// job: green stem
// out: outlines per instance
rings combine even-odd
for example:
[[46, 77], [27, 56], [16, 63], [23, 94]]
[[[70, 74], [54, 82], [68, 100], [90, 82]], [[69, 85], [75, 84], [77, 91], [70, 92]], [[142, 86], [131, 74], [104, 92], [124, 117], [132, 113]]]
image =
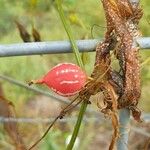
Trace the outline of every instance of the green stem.
[[84, 69], [84, 66], [81, 58], [80, 55], [79, 51], [73, 36], [71, 30], [70, 26], [68, 25], [66, 20], [65, 17], [62, 7], [62, 0], [56, 0], [57, 7], [59, 15], [64, 27], [67, 34], [69, 38], [71, 45], [73, 49], [73, 51], [75, 55], [75, 57], [79, 66], [83, 69]]
[[[75, 41], [72, 34], [70, 26], [68, 25], [66, 20], [65, 17], [62, 7], [62, 0], [56, 0], [56, 3], [59, 15], [63, 24], [67, 34], [71, 43], [73, 50], [73, 51], [75, 55], [76, 60], [79, 66], [83, 69], [84, 69], [84, 67], [79, 51]], [[72, 150], [73, 147], [76, 140], [77, 136], [78, 135], [82, 120], [83, 120], [83, 117], [87, 107], [87, 102], [85, 101], [84, 100], [81, 106], [77, 121], [75, 126], [74, 129], [71, 139], [67, 147], [67, 150]]]
[[77, 137], [81, 124], [81, 123], [83, 119], [83, 117], [87, 107], [87, 103], [88, 102], [84, 101], [81, 106], [77, 121], [75, 126], [74, 129], [70, 142], [68, 145], [66, 150], [72, 150], [73, 147]]

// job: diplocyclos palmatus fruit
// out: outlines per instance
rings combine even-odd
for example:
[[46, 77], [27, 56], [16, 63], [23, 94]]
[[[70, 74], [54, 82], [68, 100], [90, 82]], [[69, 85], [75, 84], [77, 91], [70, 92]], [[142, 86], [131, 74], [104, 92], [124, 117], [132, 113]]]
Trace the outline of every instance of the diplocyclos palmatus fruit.
[[87, 76], [85, 72], [78, 66], [74, 64], [70, 63], [61, 63], [52, 68], [45, 76], [38, 80], [32, 80], [29, 84], [29, 85], [34, 84], [45, 84], [52, 90], [58, 94], [64, 96], [70, 96], [74, 95], [78, 92], [80, 91], [80, 90], [84, 85], [87, 79]]

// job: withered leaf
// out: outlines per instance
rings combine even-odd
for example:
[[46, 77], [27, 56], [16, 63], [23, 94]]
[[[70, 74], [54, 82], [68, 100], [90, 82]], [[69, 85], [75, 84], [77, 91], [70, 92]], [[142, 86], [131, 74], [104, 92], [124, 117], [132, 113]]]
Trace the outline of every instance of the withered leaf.
[[35, 42], [40, 42], [41, 41], [41, 37], [39, 32], [34, 26], [33, 24], [32, 27], [32, 35]]
[[19, 22], [15, 20], [15, 24], [16, 24], [20, 34], [21, 39], [25, 42], [31, 42], [31, 38], [30, 35], [24, 26], [25, 25], [23, 25]]
[[118, 4], [119, 6], [119, 10], [122, 17], [127, 19], [129, 17], [132, 15], [133, 15], [133, 9], [130, 2], [127, 0], [122, 0], [117, 2], [120, 4]]
[[[11, 139], [11, 142], [12, 140], [14, 147], [15, 145], [16, 150], [26, 150], [26, 148], [24, 144], [21, 136], [19, 132], [17, 123], [15, 122], [8, 122], [10, 121], [2, 123], [4, 124], [4, 128], [5, 130], [8, 134]], [[15, 112], [14, 107], [12, 103], [13, 102], [8, 101], [3, 95], [2, 89], [0, 85], [0, 117], [9, 118], [15, 118]]]

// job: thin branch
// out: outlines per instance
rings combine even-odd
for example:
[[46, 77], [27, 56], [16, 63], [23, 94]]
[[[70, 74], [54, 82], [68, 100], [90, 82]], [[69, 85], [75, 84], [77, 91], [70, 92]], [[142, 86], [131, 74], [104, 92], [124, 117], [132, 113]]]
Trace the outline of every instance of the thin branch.
[[[61, 103], [68, 104], [70, 104], [68, 103], [71, 101], [66, 98], [55, 94], [51, 94], [50, 92], [42, 90], [38, 88], [29, 86], [29, 85], [15, 79], [7, 76], [5, 75], [1, 75], [0, 73], [0, 79], [7, 81], [12, 84], [19, 86], [26, 89], [27, 90], [29, 90], [42, 95], [52, 98], [49, 100], [57, 101]], [[88, 108], [87, 112], [90, 113], [92, 113], [98, 116], [100, 115], [100, 114], [91, 108]], [[79, 106], [76, 106], [76, 108], [79, 109]]]
[[37, 93], [44, 95], [53, 99], [50, 100], [55, 100], [62, 103], [68, 104], [69, 102], [70, 101], [66, 98], [56, 95], [49, 93], [51, 92], [46, 91], [33, 87], [30, 86], [24, 83], [19, 81], [7, 76], [1, 75], [0, 74], [0, 79], [6, 80], [7, 81], [11, 83], [24, 88]]

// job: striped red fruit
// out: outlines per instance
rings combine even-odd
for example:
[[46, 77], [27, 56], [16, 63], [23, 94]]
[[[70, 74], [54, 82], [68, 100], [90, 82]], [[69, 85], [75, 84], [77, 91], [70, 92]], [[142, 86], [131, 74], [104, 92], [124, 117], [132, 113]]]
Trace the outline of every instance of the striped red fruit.
[[31, 81], [31, 85], [32, 83], [41, 84], [45, 84], [55, 92], [60, 95], [65, 96], [65, 97], [74, 95], [79, 92], [84, 85], [87, 79], [87, 76], [85, 72], [78, 66], [74, 64], [70, 63], [61, 63], [51, 69], [42, 79], [36, 80]]

